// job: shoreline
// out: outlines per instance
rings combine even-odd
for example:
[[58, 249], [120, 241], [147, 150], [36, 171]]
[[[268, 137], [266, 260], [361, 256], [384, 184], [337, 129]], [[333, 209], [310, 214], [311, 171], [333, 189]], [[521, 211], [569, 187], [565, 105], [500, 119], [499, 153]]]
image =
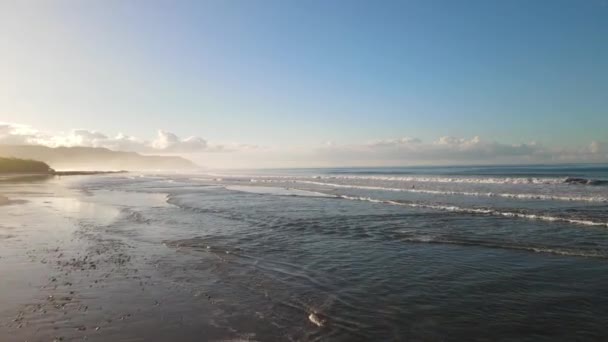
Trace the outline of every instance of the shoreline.
[[40, 179], [49, 177], [58, 176], [88, 176], [95, 175], [118, 174], [127, 173], [130, 171], [122, 170], [120, 171], [58, 171], [43, 173], [0, 173], [0, 182], [12, 181], [19, 180], [30, 180], [40, 178]]
[[50, 173], [51, 175], [60, 176], [67, 176], [86, 175], [93, 175], [114, 174], [119, 174], [126, 173], [130, 172], [125, 170], [121, 170], [119, 171], [57, 171]]
[[[5, 281], [0, 283], [1, 300], [3, 304], [0, 308], [0, 336], [11, 336], [16, 340], [39, 341], [92, 341], [127, 340], [166, 341], [180, 336], [181, 341], [220, 340], [240, 340], [247, 335], [215, 322], [213, 312], [219, 309], [220, 299], [208, 293], [214, 290], [205, 282], [177, 285], [172, 277], [173, 264], [182, 265], [200, 262], [199, 258], [175, 252], [173, 248], [160, 243], [128, 239], [124, 237], [148, 225], [145, 221], [134, 220], [118, 205], [91, 200], [79, 190], [70, 188], [64, 181], [45, 183], [23, 183], [8, 189], [6, 196], [22, 194], [29, 200], [20, 207], [0, 206], [0, 214], [8, 218], [0, 227], [0, 273]], [[134, 201], [149, 201], [151, 195], [144, 194], [133, 197]], [[161, 195], [156, 206], [169, 206]]]

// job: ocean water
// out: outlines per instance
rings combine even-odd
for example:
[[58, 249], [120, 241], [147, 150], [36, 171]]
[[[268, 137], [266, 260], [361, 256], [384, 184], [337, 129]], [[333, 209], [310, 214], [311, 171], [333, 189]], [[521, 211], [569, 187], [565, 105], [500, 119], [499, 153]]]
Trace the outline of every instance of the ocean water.
[[251, 334], [260, 340], [337, 340], [341, 341], [392, 340], [459, 341], [464, 340], [608, 340], [608, 167], [604, 165], [555, 166], [317, 169], [210, 172], [199, 174], [128, 174], [83, 178], [71, 186], [87, 194], [88, 200], [118, 207], [121, 212], [122, 238], [162, 246], [171, 253], [188, 256], [157, 263], [162, 273], [182, 288], [203, 287], [217, 299], [212, 316], [215, 324]]

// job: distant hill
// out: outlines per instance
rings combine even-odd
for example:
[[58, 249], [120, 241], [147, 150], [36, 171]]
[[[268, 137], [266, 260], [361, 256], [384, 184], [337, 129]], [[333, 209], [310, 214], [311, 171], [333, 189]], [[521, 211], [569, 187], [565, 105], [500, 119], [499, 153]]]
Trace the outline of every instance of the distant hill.
[[9, 173], [34, 173], [47, 174], [55, 172], [49, 165], [43, 162], [32, 160], [28, 160], [13, 158], [6, 158], [0, 157], [0, 174]]
[[114, 151], [104, 148], [78, 147], [62, 147], [52, 148], [44, 146], [32, 145], [0, 145], [0, 157], [11, 158], [31, 159], [42, 161], [48, 164], [53, 168], [57, 170], [127, 170], [131, 171], [140, 170], [190, 170], [199, 168], [196, 164], [184, 158], [176, 156], [153, 156], [143, 155], [132, 152], [124, 152]]

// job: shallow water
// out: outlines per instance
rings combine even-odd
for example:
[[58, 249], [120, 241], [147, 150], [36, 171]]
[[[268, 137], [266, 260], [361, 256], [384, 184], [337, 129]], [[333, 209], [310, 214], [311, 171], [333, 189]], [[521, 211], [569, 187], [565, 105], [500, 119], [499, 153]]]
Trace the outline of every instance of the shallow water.
[[[452, 168], [371, 170], [348, 169], [334, 170], [277, 170], [247, 174], [212, 174], [206, 177], [167, 176], [137, 183], [115, 179], [112, 189], [119, 190], [167, 193], [171, 207], [165, 211], [145, 212], [146, 218], [160, 225], [172, 218], [172, 227], [182, 238], [160, 236], [169, 247], [218, 257], [205, 265], [222, 283], [220, 296], [231, 300], [243, 314], [260, 315], [275, 323], [277, 336], [303, 336], [307, 338], [370, 339], [487, 339], [532, 337], [561, 338], [602, 338], [607, 332], [603, 325], [608, 315], [608, 259], [608, 187], [600, 185], [608, 175], [606, 167], [548, 167], [457, 169]], [[327, 326], [312, 328], [306, 318], [309, 312], [319, 312], [327, 316]], [[589, 184], [571, 183], [569, 177], [589, 179]], [[311, 194], [327, 194], [325, 198]], [[107, 184], [92, 185], [105, 188]]]
[[[168, 283], [174, 291], [156, 290], [164, 303], [165, 316], [192, 316], [196, 305], [182, 298], [203, 296], [210, 302], [204, 317], [179, 328], [187, 335], [196, 325], [206, 324], [218, 331], [204, 339], [301, 340], [552, 340], [605, 340], [608, 336], [608, 204], [608, 168], [600, 166], [561, 166], [557, 167], [363, 169], [238, 171], [191, 175], [132, 174], [79, 178], [68, 185], [74, 191], [83, 193], [84, 209], [93, 204], [117, 209], [116, 217], [106, 214], [96, 223], [93, 214], [87, 214], [88, 224], [97, 225], [151, 262], [159, 282]], [[324, 320], [320, 326], [309, 319], [311, 312]], [[80, 208], [64, 200], [67, 211]]]

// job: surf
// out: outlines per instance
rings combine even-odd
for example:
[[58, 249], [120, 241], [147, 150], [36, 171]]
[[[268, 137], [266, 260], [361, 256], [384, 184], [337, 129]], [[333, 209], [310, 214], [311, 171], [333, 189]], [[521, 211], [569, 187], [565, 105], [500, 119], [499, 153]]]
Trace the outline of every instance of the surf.
[[588, 226], [608, 227], [608, 222], [604, 222], [548, 215], [546, 214], [536, 214], [512, 211], [503, 211], [495, 209], [485, 208], [480, 208], [464, 207], [453, 205], [431, 204], [416, 202], [405, 202], [390, 200], [385, 200], [368, 197], [359, 197], [355, 196], [339, 195], [338, 198], [354, 201], [364, 201], [374, 203], [414, 208], [429, 209], [448, 212], [453, 212], [466, 214], [483, 215], [514, 218], [550, 222], [557, 222]]

